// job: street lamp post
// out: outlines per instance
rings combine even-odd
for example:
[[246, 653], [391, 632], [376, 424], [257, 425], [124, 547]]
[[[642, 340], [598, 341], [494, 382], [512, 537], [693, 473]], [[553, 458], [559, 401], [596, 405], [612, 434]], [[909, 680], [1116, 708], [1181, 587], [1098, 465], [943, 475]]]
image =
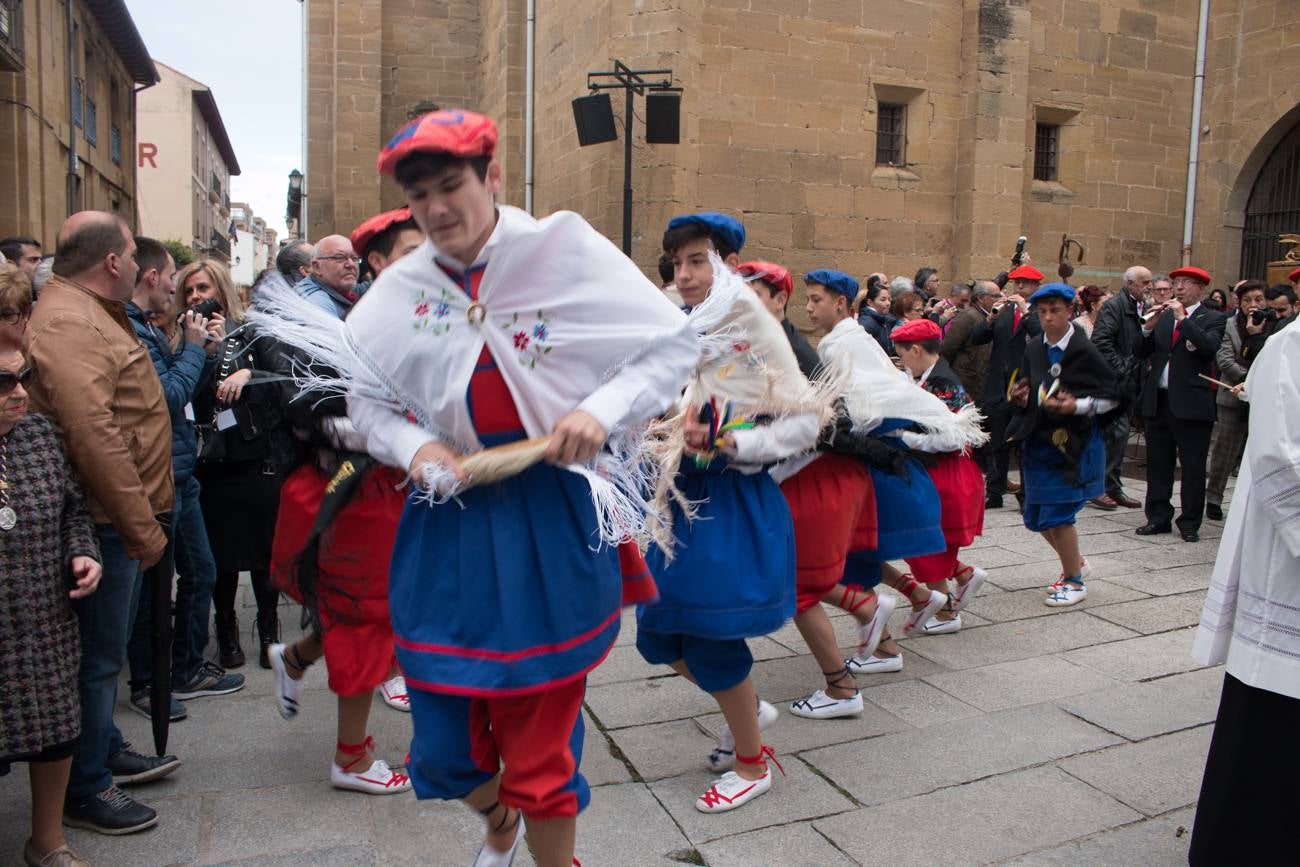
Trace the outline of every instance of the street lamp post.
[[304, 186], [304, 176], [297, 168], [289, 172], [286, 214], [286, 223], [293, 223], [295, 230], [292, 234], [298, 239], [304, 236], [303, 228], [304, 218], [303, 210]]
[[[630, 257], [632, 244], [632, 133], [634, 121], [634, 96], [650, 93], [680, 93], [682, 88], [672, 86], [672, 69], [633, 70], [620, 60], [614, 60], [614, 71], [588, 73], [588, 87], [593, 96], [574, 100], [575, 115], [579, 115], [579, 124], [582, 125], [580, 102], [594, 99], [594, 95], [602, 91], [622, 89], [625, 93], [623, 224], [622, 251]], [[597, 124], [606, 122], [612, 132], [612, 113], [606, 97], [604, 103], [594, 110], [606, 113], [606, 118], [596, 117]], [[614, 139], [614, 135], [599, 135], [586, 139], [580, 134], [580, 145], [594, 144]], [[645, 76], [663, 76], [656, 80], [647, 80]], [[647, 140], [652, 141], [648, 134]]]

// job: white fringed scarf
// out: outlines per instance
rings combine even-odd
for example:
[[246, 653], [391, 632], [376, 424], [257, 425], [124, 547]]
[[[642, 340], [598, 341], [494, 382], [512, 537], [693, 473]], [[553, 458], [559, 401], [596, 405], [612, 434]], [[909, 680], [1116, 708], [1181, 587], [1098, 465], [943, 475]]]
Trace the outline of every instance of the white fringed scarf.
[[[539, 221], [513, 207], [498, 206], [498, 224], [484, 251], [492, 253], [475, 302], [434, 262], [436, 251], [430, 241], [383, 272], [343, 323], [321, 313], [290, 290], [262, 292], [249, 318], [268, 334], [308, 355], [312, 363], [295, 371], [301, 391], [323, 391], [371, 401], [411, 415], [428, 436], [467, 456], [482, 451], [466, 401], [467, 387], [485, 343], [508, 387], [526, 432], [532, 439], [550, 435], [556, 424], [624, 367], [634, 364], [660, 342], [690, 329], [686, 319], [625, 255], [575, 213], [559, 212]], [[642, 492], [647, 481], [639, 476], [640, 430], [612, 430], [609, 447], [589, 467], [564, 467], [588, 479], [604, 542], [617, 543], [642, 531], [647, 507]], [[444, 467], [425, 467], [421, 479], [431, 500], [440, 502], [457, 494]]]
[[920, 426], [924, 432], [905, 431], [899, 435], [908, 447], [924, 452], [943, 453], [979, 447], [987, 442], [988, 436], [981, 428], [982, 415], [972, 403], [954, 413], [938, 398], [921, 388], [905, 373], [896, 369], [879, 344], [853, 318], [840, 321], [819, 343], [818, 352], [824, 365], [847, 365], [851, 371], [843, 394], [847, 411], [856, 431], [866, 433], [879, 426], [885, 418], [906, 419]]

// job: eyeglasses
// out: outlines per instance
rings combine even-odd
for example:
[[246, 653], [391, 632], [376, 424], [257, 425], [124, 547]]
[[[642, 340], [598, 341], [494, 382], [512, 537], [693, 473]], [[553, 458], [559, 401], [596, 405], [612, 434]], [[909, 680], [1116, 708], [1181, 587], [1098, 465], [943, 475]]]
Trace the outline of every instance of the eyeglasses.
[[31, 367], [24, 367], [16, 373], [9, 371], [0, 371], [0, 396], [8, 395], [13, 392], [18, 385], [22, 385], [25, 387], [31, 378], [33, 371]]
[[358, 266], [362, 259], [354, 255], [338, 254], [327, 256], [320, 256], [316, 257], [316, 261], [329, 261], [339, 264], [351, 263]]
[[25, 314], [23, 311], [18, 311], [11, 309], [6, 309], [0, 312], [0, 322], [9, 325], [16, 325], [22, 319]]

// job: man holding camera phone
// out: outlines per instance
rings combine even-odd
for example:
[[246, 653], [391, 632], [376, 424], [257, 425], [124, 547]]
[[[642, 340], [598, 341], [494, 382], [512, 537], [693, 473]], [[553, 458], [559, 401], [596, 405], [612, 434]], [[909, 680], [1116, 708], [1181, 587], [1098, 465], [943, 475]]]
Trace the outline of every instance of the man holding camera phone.
[[[1278, 321], [1277, 314], [1266, 302], [1266, 284], [1259, 280], [1244, 280], [1234, 290], [1238, 300], [1238, 311], [1225, 324], [1225, 329], [1216, 357], [1219, 379], [1232, 387], [1244, 382], [1251, 365]], [[1228, 476], [1239, 463], [1243, 454], [1248, 431], [1249, 407], [1239, 399], [1237, 390], [1219, 387], [1216, 394], [1218, 433], [1210, 460], [1206, 494], [1206, 517], [1215, 521], [1224, 521], [1222, 499]]]
[[1198, 542], [1206, 492], [1206, 464], [1216, 411], [1214, 394], [1204, 376], [1210, 376], [1224, 330], [1226, 317], [1209, 310], [1201, 304], [1211, 281], [1210, 274], [1201, 268], [1185, 267], [1170, 272], [1175, 298], [1144, 313], [1141, 339], [1135, 353], [1140, 358], [1150, 358], [1151, 365], [1140, 395], [1140, 409], [1146, 421], [1148, 472], [1148, 488], [1145, 502], [1146, 524], [1135, 531], [1141, 536], [1171, 533], [1174, 513], [1171, 503], [1176, 458], [1182, 468], [1181, 513], [1177, 522], [1183, 541]]

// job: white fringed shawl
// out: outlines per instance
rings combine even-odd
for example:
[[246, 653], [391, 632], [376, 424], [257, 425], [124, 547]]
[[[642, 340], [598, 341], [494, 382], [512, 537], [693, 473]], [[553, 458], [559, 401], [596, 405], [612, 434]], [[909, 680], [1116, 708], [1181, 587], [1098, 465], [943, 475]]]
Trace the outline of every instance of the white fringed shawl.
[[924, 432], [902, 431], [901, 438], [910, 448], [933, 453], [943, 453], [978, 447], [987, 442], [988, 436], [981, 428], [982, 414], [970, 403], [955, 414], [939, 399], [916, 385], [907, 374], [896, 369], [879, 344], [853, 318], [840, 321], [819, 343], [818, 352], [824, 366], [847, 365], [851, 371], [843, 395], [848, 413], [856, 431], [867, 432], [879, 426], [886, 417], [906, 419], [920, 426]]

